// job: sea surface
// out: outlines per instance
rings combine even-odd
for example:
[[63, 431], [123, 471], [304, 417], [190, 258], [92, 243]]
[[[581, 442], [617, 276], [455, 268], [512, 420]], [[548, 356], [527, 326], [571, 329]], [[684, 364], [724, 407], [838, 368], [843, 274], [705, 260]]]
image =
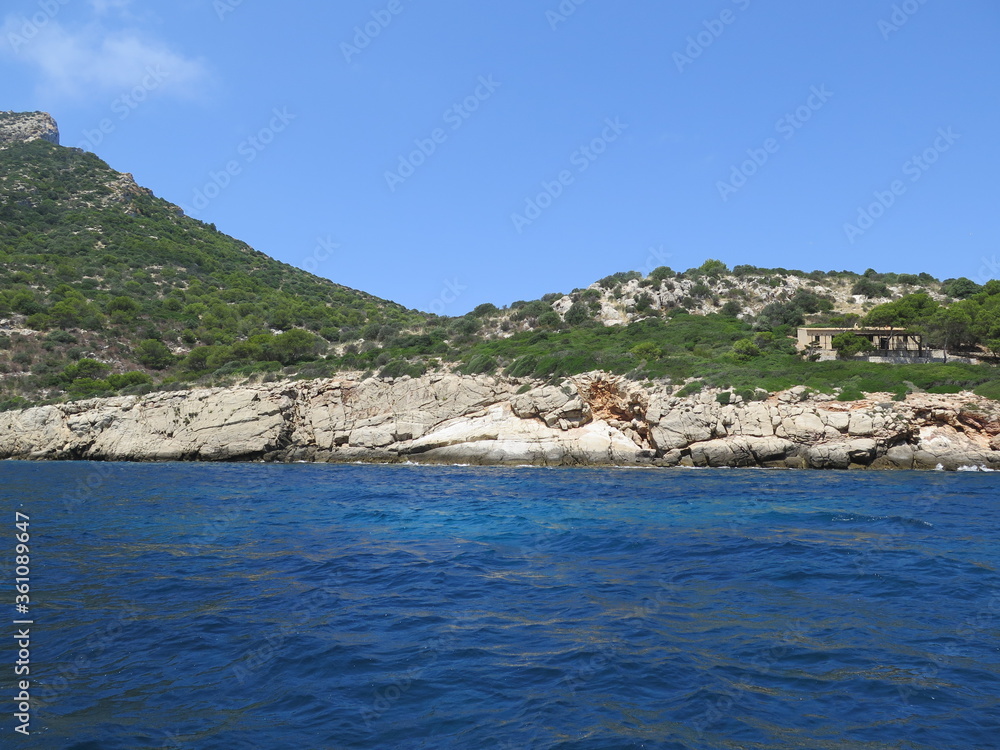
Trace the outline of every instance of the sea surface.
[[14, 733], [13, 638], [0, 646], [0, 747], [86, 750], [296, 748], [620, 749], [1000, 748], [1000, 473], [839, 473], [743, 470], [500, 469], [388, 466], [30, 463], [2, 462], [0, 468], [3, 527], [0, 565], [9, 629], [14, 613], [14, 512], [31, 518], [31, 737]]

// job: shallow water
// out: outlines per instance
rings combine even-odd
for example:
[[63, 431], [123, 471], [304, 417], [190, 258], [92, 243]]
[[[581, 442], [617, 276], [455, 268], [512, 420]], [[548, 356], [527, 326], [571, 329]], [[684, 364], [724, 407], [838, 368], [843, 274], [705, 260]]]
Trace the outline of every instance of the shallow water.
[[[13, 581], [13, 510], [30, 514], [32, 537], [32, 694], [36, 703], [30, 740], [13, 733], [9, 709], [0, 721], [2, 747], [95, 749], [142, 748], [839, 748], [1000, 748], [1000, 495], [995, 474], [765, 472], [761, 471], [499, 469], [353, 466], [36, 464], [0, 462], [0, 483], [11, 542], [0, 563], [4, 581]], [[11, 696], [10, 667], [4, 666], [4, 693]]]

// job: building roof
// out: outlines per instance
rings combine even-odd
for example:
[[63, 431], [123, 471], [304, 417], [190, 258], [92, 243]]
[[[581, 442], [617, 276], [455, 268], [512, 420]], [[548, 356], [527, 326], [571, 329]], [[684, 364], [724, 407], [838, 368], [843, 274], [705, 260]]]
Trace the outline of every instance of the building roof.
[[825, 333], [832, 332], [877, 333], [884, 333], [905, 334], [910, 333], [907, 329], [896, 327], [810, 327], [804, 326], [799, 328], [800, 331], [821, 332]]

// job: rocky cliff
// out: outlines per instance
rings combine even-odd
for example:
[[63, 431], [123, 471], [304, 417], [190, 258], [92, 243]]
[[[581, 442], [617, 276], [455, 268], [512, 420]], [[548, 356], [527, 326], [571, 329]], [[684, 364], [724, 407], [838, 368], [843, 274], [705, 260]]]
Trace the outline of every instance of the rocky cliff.
[[132, 396], [39, 407], [0, 414], [0, 457], [32, 459], [173, 460], [355, 461], [548, 465], [752, 466], [843, 469], [854, 468], [1000, 468], [1000, 404], [968, 394], [949, 396], [915, 394], [900, 402], [876, 399], [842, 403], [797, 387], [762, 401], [721, 405], [712, 393], [685, 399], [596, 372], [555, 385], [526, 386], [500, 378], [433, 375], [415, 379], [340, 379], [288, 382]]
[[28, 113], [0, 112], [0, 148], [15, 143], [27, 142], [39, 139], [43, 139], [59, 146], [59, 130], [56, 122], [48, 113], [38, 112]]

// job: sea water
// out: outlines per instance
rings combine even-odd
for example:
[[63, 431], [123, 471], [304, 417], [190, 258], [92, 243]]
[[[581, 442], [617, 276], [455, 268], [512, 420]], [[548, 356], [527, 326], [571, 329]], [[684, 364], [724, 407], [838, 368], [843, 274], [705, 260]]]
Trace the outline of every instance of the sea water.
[[[4, 523], [0, 559], [7, 621], [30, 618], [30, 737], [17, 733], [14, 637], [0, 648], [3, 695], [0, 746], [81, 750], [295, 748], [725, 748], [1000, 748], [1000, 494], [995, 473], [839, 473], [745, 470], [514, 469], [386, 466], [31, 463], [0, 463]], [[30, 602], [27, 615], [15, 612], [15, 520], [30, 522]]]

